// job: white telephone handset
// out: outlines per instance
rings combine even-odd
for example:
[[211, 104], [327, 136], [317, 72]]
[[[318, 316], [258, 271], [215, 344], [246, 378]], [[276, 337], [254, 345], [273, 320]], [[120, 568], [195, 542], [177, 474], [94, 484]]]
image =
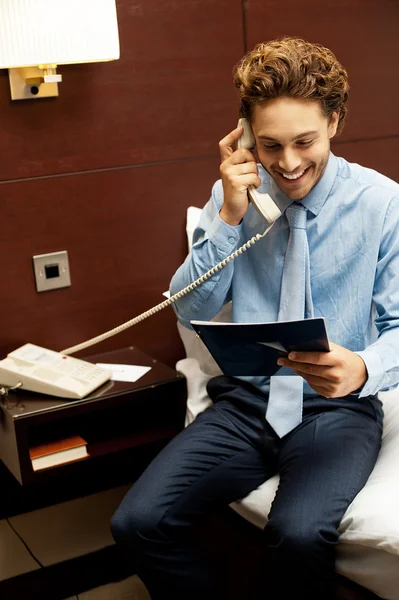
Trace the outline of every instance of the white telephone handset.
[[[281, 212], [272, 199], [267, 193], [263, 193], [258, 192], [254, 185], [250, 185], [248, 189], [248, 196], [260, 214], [271, 224], [281, 216]], [[238, 127], [243, 127], [244, 131], [237, 143], [238, 148], [243, 147], [249, 149], [254, 148], [256, 143], [251, 127], [247, 119], [241, 117], [238, 122]]]
[[[254, 186], [250, 186], [248, 193], [251, 201], [269, 225], [262, 234], [256, 234], [242, 246], [195, 281], [182, 290], [161, 303], [127, 322], [113, 329], [87, 341], [64, 350], [60, 353], [31, 344], [27, 344], [12, 352], [4, 359], [0, 361], [0, 395], [7, 393], [8, 389], [19, 388], [60, 397], [77, 399], [82, 398], [110, 379], [112, 375], [111, 371], [98, 367], [89, 362], [66, 356], [87, 348], [123, 331], [165, 308], [184, 296], [207, 280], [268, 233], [276, 220], [280, 217], [281, 213], [269, 195], [259, 193]], [[245, 119], [240, 119], [239, 124], [244, 127], [244, 132], [238, 144], [249, 149], [255, 146], [255, 140], [250, 125]]]

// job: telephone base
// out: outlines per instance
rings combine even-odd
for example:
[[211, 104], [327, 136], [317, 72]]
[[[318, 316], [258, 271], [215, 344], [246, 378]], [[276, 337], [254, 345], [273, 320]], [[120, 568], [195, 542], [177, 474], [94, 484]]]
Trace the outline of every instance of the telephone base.
[[111, 370], [98, 367], [91, 363], [28, 343], [12, 352], [4, 359], [0, 361], [0, 384], [6, 388], [18, 387], [25, 390], [65, 398], [80, 399], [85, 397], [110, 379], [112, 375]]

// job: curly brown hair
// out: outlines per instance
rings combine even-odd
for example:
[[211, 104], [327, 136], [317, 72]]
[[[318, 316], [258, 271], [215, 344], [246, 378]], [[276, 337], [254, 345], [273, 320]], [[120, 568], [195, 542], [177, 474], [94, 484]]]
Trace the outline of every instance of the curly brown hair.
[[316, 101], [320, 104], [323, 114], [330, 119], [335, 111], [339, 116], [337, 134], [342, 130], [347, 113], [347, 105], [349, 85], [347, 72], [330, 50], [318, 44], [314, 44], [297, 37], [284, 37], [273, 41], [256, 45], [252, 51], [246, 54], [236, 66], [234, 70], [234, 83], [239, 92], [240, 106], [240, 115], [250, 120], [254, 106], [262, 103], [269, 99], [285, 96]]

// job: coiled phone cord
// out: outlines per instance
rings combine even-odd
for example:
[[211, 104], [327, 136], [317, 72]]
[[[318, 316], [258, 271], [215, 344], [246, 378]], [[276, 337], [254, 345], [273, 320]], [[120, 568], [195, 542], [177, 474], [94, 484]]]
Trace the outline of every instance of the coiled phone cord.
[[192, 283], [166, 300], [134, 318], [107, 332], [76, 345], [61, 351], [62, 354], [69, 355], [101, 342], [108, 338], [113, 336], [135, 325], [169, 306], [187, 294], [206, 281], [238, 256], [244, 252], [269, 232], [274, 223], [273, 221], [268, 227], [263, 234], [256, 234], [242, 246], [216, 265], [211, 269]]

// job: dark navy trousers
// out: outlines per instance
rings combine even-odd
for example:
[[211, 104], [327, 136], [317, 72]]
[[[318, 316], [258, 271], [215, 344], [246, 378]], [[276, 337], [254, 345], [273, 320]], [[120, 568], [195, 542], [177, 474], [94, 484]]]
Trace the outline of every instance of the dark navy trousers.
[[214, 404], [202, 413], [157, 456], [127, 494], [112, 519], [111, 528], [115, 541], [126, 548], [153, 600], [169, 599], [180, 600], [218, 600], [223, 597], [223, 591], [219, 589], [206, 560], [194, 543], [193, 529], [206, 514], [245, 496], [276, 473], [280, 473], [280, 482], [263, 535], [270, 555], [262, 600], [280, 598], [285, 594], [291, 598], [327, 600], [334, 597], [335, 546], [338, 540], [338, 528], [345, 510], [365, 484], [375, 464], [381, 443], [383, 414], [381, 403], [376, 397], [327, 399], [320, 396], [304, 401], [303, 422], [280, 440], [265, 420], [267, 397], [251, 385], [231, 377], [219, 376], [208, 381], [208, 392]]

